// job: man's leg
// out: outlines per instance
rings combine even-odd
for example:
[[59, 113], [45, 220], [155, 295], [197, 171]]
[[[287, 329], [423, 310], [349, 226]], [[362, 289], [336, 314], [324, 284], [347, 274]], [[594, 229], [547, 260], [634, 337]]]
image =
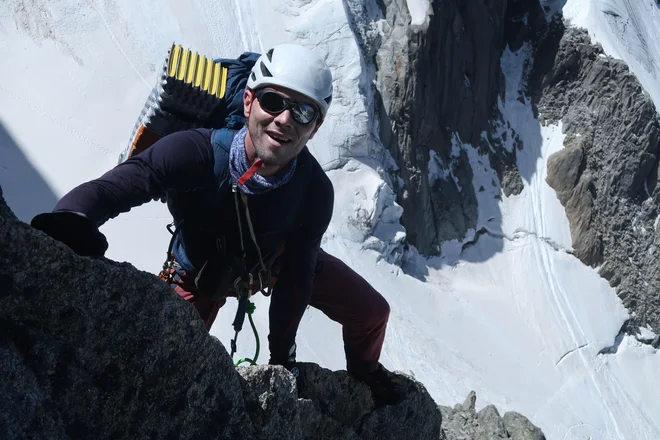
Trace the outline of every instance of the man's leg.
[[347, 371], [368, 385], [377, 405], [397, 404], [404, 398], [400, 380], [378, 362], [381, 352], [390, 311], [388, 302], [364, 279], [340, 260], [320, 250], [318, 260], [311, 301], [312, 306], [319, 309], [331, 319], [342, 325], [345, 350], [347, 362]]
[[347, 365], [347, 371], [359, 375], [370, 373], [377, 370], [384, 339], [390, 311], [389, 304], [368, 282], [339, 259], [320, 250], [317, 261], [317, 272], [315, 276], [311, 301], [311, 306], [320, 310], [331, 319], [342, 325]]

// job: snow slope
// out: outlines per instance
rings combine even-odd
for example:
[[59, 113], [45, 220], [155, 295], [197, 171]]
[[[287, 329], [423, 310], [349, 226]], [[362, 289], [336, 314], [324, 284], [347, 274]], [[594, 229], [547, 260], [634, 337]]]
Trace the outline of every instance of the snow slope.
[[[610, 285], [570, 254], [570, 236], [564, 210], [545, 181], [546, 157], [562, 147], [561, 126], [539, 127], [528, 104], [513, 99], [499, 103], [509, 123], [522, 138], [526, 148], [518, 153], [518, 164], [526, 186], [522, 194], [500, 200], [496, 176], [485, 157], [456, 137], [454, 146], [469, 153], [479, 194], [479, 227], [462, 243], [443, 243], [443, 258], [426, 260], [410, 255], [406, 263], [417, 266], [418, 279], [381, 259], [379, 250], [390, 249], [403, 235], [391, 190], [379, 175], [381, 148], [368, 137], [367, 97], [361, 96], [357, 84], [364, 74], [341, 0], [236, 1], [99, 1], [54, 2], [9, 0], [0, 4], [0, 54], [5, 62], [0, 69], [0, 166], [0, 181], [9, 205], [26, 221], [38, 212], [51, 209], [56, 200], [78, 183], [96, 177], [114, 165], [156, 76], [156, 70], [173, 40], [209, 56], [234, 56], [245, 50], [260, 51], [276, 43], [295, 41], [319, 49], [335, 72], [335, 98], [328, 119], [310, 146], [332, 180], [337, 194], [333, 221], [323, 243], [324, 249], [346, 261], [383, 293], [393, 308], [382, 360], [385, 365], [408, 373], [425, 383], [438, 404], [453, 405], [475, 389], [479, 405], [496, 404], [501, 411], [518, 410], [542, 428], [549, 439], [660, 439], [660, 386], [649, 380], [660, 366], [657, 352], [629, 337], [623, 338], [615, 354], [597, 354], [612, 344], [627, 314]], [[109, 258], [130, 261], [139, 268], [154, 272], [160, 268], [169, 236], [164, 227], [171, 218], [162, 204], [150, 203], [108, 222], [102, 229], [110, 241]], [[311, 308], [303, 319], [298, 339], [298, 358], [339, 370], [345, 365], [339, 326]], [[509, 91], [520, 87], [527, 47], [504, 54], [502, 61]], [[211, 332], [228, 345], [235, 308], [231, 302], [222, 311]], [[267, 334], [267, 299], [257, 297], [256, 323], [263, 343]], [[252, 356], [254, 343], [248, 327], [239, 337], [239, 356]], [[409, 0], [415, 24], [424, 22], [428, 8], [422, 0]], [[649, 14], [639, 26], [649, 34], [658, 25]], [[648, 37], [646, 53], [657, 54]], [[622, 8], [631, 3], [609, 0]], [[269, 354], [262, 351], [260, 362], [266, 362]], [[570, 1], [565, 8], [580, 12]]]

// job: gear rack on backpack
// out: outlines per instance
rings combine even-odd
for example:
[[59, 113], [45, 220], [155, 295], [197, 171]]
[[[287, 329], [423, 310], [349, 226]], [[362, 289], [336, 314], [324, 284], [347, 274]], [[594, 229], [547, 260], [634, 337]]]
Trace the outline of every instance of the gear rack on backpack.
[[122, 163], [128, 158], [145, 150], [163, 136], [178, 131], [203, 127], [217, 106], [221, 104], [226, 91], [228, 68], [219, 62], [207, 58], [173, 43], [161, 70], [156, 86], [152, 90], [139, 116], [129, 140], [129, 144], [119, 157], [118, 163]]

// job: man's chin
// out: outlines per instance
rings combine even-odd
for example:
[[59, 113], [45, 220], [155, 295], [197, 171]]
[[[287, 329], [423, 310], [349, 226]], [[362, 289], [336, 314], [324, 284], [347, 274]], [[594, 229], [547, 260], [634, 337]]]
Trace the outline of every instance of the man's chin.
[[279, 148], [266, 148], [265, 151], [258, 151], [258, 157], [262, 160], [264, 164], [274, 166], [280, 166], [287, 163], [292, 159], [286, 155], [277, 153], [284, 153], [286, 152]]
[[268, 154], [269, 155], [260, 155], [259, 157], [262, 161], [265, 166], [273, 167], [277, 167], [282, 166], [289, 162], [291, 160], [277, 156]]

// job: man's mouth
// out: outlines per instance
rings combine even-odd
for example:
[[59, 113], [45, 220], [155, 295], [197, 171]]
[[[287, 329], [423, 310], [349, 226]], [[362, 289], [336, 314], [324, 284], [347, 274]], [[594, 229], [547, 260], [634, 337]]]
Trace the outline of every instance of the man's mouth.
[[282, 135], [277, 134], [273, 133], [267, 133], [267, 135], [277, 142], [281, 144], [283, 144], [287, 143], [291, 141], [292, 140]]

